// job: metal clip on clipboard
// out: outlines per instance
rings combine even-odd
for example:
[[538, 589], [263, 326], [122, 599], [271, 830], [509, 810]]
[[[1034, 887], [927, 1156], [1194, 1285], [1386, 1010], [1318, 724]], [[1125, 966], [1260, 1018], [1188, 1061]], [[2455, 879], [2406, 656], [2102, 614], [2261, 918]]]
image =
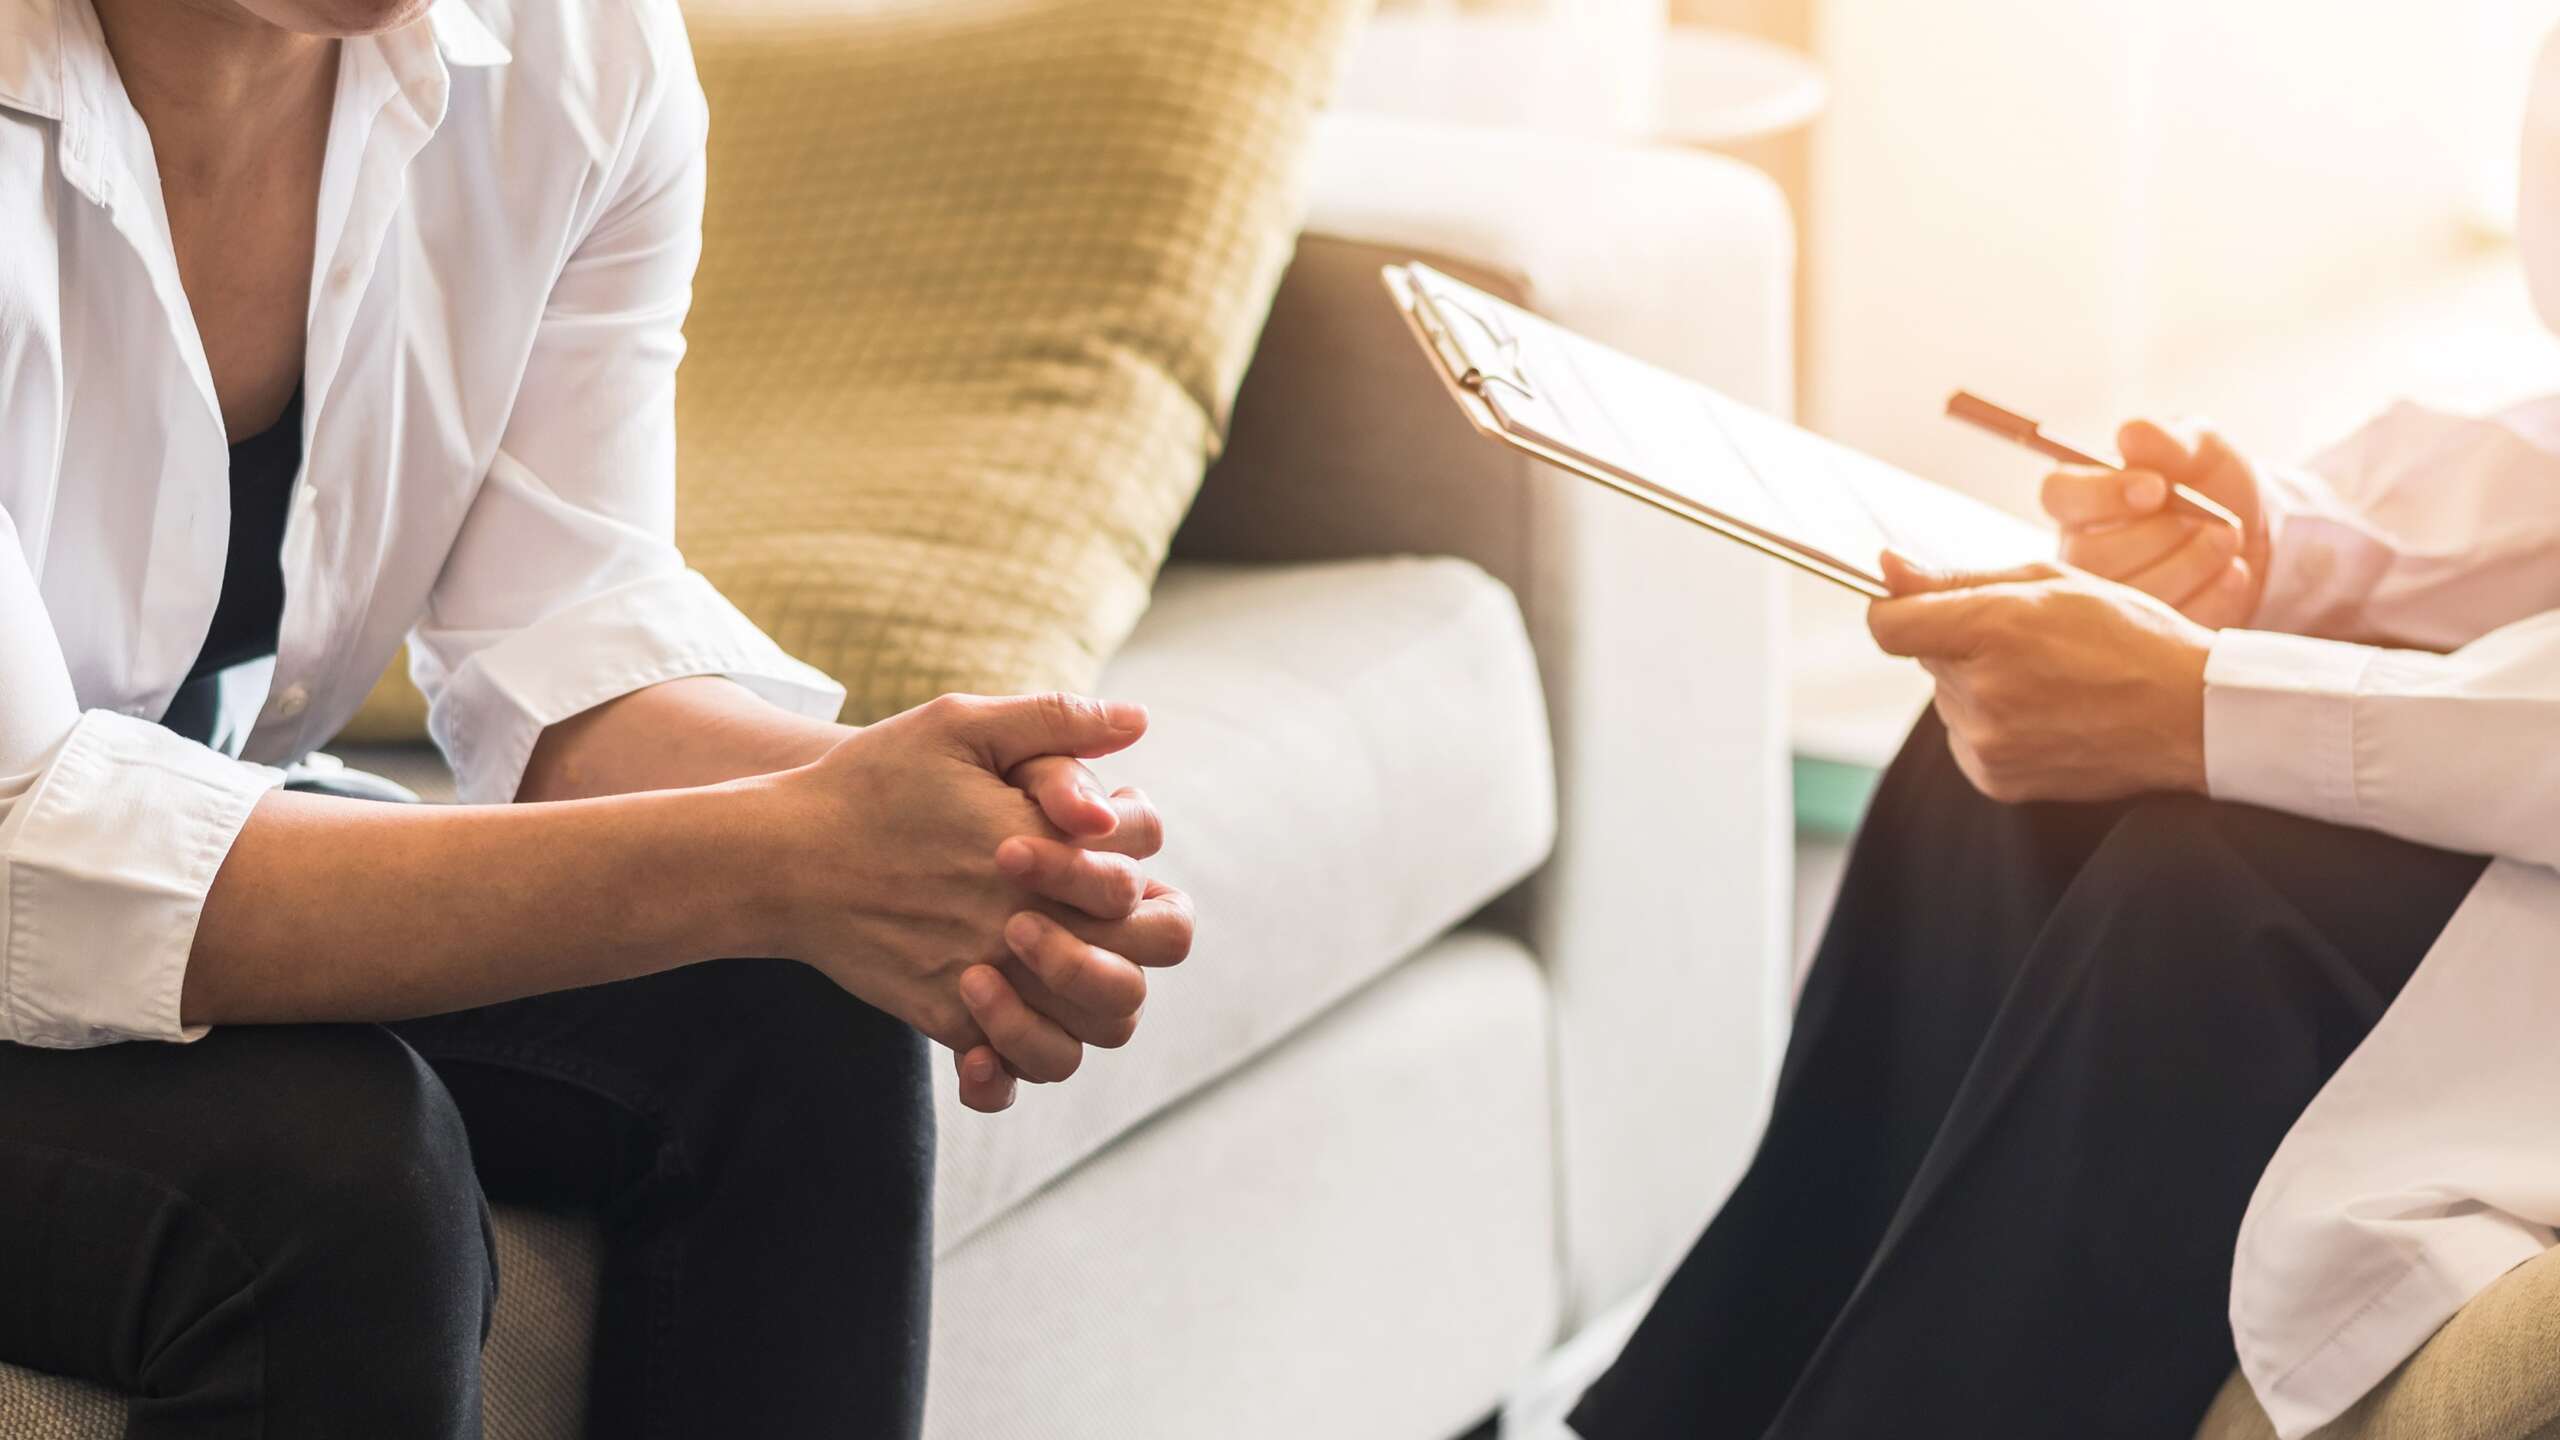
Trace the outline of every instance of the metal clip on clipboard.
[[[1532, 403], [1539, 399], [1521, 367], [1521, 342], [1496, 318], [1481, 314], [1449, 296], [1432, 294], [1428, 288], [1415, 285], [1413, 314], [1420, 320], [1451, 373], [1463, 387], [1482, 395], [1492, 385], [1504, 385]], [[1448, 322], [1454, 315], [1492, 347], [1489, 354], [1480, 354], [1458, 337]]]

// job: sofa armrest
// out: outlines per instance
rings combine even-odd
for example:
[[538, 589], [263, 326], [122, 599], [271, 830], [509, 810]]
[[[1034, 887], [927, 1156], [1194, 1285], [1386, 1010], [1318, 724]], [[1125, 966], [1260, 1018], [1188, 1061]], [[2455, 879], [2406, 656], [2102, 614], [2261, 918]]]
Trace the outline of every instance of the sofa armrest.
[[1792, 231], [1782, 198], [1756, 171], [1693, 153], [1344, 115], [1322, 131], [1309, 226], [1237, 403], [1230, 440], [1175, 548], [1194, 557], [1273, 561], [1398, 552], [1457, 554], [1485, 567], [1518, 595], [1537, 649], [1557, 748], [1560, 837], [1553, 859], [1501, 912], [1546, 962], [1556, 1008], [1560, 1176], [1570, 1325], [1655, 1278], [1693, 1234], [1748, 1158], [1785, 1028], [1790, 865], [1777, 566], [1612, 494], [1535, 466], [1474, 434], [1448, 400], [1387, 301], [1376, 271], [1386, 260], [1418, 256], [1590, 334], [1782, 414], [1790, 392]]

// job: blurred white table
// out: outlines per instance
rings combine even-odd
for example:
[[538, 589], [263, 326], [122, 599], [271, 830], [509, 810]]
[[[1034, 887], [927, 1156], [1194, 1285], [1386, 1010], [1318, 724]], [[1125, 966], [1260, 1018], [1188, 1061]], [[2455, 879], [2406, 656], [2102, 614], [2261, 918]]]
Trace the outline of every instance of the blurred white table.
[[1349, 64], [1337, 101], [1346, 110], [1408, 115], [1461, 123], [1622, 134], [1680, 144], [1722, 148], [1783, 134], [1812, 120], [1828, 100], [1827, 86], [1812, 60], [1784, 46], [1717, 29], [1673, 25], [1661, 34], [1656, 59], [1648, 66], [1641, 54], [1613, 53], [1565, 19], [1516, 15], [1388, 15], [1371, 22]]
[[1674, 25], [1665, 35], [1655, 102], [1658, 115], [1652, 130], [1660, 139], [1708, 148], [1725, 148], [1774, 137], [1811, 123], [1828, 102], [1828, 87], [1821, 71], [1807, 55], [1786, 46], [1729, 31]]

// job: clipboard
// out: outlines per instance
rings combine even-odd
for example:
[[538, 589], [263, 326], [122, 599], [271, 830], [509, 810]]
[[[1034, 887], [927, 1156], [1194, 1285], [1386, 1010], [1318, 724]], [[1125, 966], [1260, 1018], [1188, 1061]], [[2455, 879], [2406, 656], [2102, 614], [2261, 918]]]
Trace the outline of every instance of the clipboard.
[[1996, 570], [2051, 557], [2051, 535], [2013, 515], [1766, 415], [1705, 387], [1599, 344], [1420, 263], [1385, 266], [1385, 287], [1456, 404], [1477, 431], [1537, 460], [1603, 486], [1870, 598], [1888, 594], [1877, 567], [1881, 551], [1890, 547], [1925, 566], [1949, 570]]

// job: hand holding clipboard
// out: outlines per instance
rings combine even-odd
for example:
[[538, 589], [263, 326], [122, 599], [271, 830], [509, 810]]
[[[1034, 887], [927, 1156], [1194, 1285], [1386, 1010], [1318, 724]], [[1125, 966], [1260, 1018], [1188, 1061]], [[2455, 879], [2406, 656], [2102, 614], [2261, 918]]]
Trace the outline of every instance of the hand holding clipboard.
[[[1869, 596], [1868, 625], [1880, 648], [1930, 667], [1959, 763], [1982, 792], [2000, 800], [2105, 799], [2147, 790], [2203, 790], [2203, 679], [2212, 633], [2156, 596], [2054, 562], [2053, 536], [2003, 511], [1796, 428], [1419, 265], [1387, 266], [1384, 282], [1459, 408], [1479, 431], [1515, 449]], [[2108, 464], [2025, 423], [2020, 442], [2076, 463]], [[2189, 498], [2210, 518], [2221, 508], [2198, 494]], [[2181, 505], [2174, 524], [2196, 524]], [[1909, 563], [1886, 567], [1886, 551]]]

